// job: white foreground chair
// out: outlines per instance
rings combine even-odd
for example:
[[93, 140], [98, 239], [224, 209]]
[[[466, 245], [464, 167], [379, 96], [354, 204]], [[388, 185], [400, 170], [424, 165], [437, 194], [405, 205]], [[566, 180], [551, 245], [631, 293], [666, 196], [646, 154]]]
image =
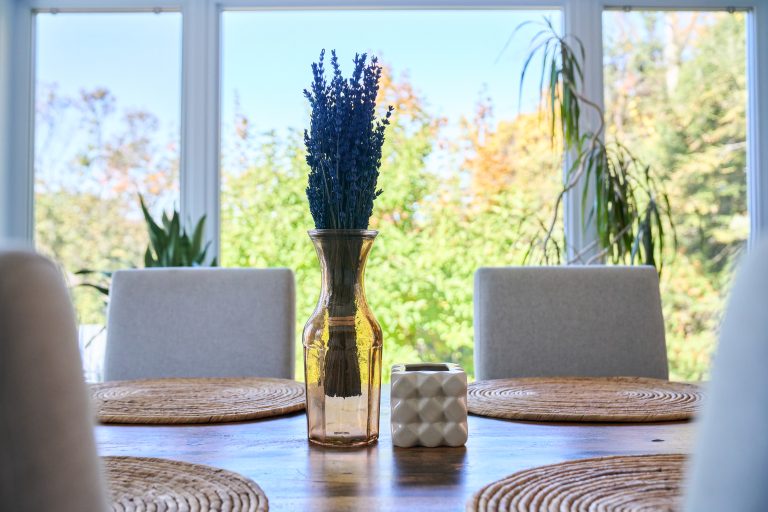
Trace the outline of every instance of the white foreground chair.
[[0, 251], [0, 509], [21, 512], [55, 511], [60, 512], [104, 512], [107, 507], [92, 430], [93, 419], [84, 382], [78, 349], [75, 319], [68, 292], [56, 267], [48, 260], [31, 252], [19, 251]]
[[287, 269], [159, 268], [118, 271], [113, 275], [110, 294], [105, 362], [105, 380], [175, 377], [236, 377], [249, 376], [294, 378], [295, 298], [293, 272]]
[[650, 267], [591, 266], [572, 266], [568, 267], [524, 267], [480, 268], [475, 275], [474, 317], [475, 327], [474, 361], [477, 379], [547, 376], [634, 376], [668, 379], [668, 370], [664, 327], [657, 272]]
[[743, 263], [735, 282], [721, 329], [719, 346], [716, 355], [697, 434], [697, 440], [689, 471], [688, 492], [685, 510], [692, 512], [738, 511], [743, 512], [761, 512], [768, 509], [768, 396], [768, 259], [768, 238], [752, 251]]

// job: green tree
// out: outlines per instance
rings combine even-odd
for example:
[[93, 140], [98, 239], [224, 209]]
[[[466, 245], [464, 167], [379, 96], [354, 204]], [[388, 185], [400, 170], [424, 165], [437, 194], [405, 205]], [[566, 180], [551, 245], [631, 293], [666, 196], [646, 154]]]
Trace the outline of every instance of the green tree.
[[606, 92], [612, 132], [660, 172], [670, 199], [679, 242], [676, 258], [662, 276], [662, 290], [671, 370], [674, 378], [695, 379], [706, 377], [733, 265], [746, 240], [748, 223], [746, 199], [746, 77], [745, 20], [743, 14], [709, 13], [614, 13], [612, 23], [618, 29], [607, 45]]

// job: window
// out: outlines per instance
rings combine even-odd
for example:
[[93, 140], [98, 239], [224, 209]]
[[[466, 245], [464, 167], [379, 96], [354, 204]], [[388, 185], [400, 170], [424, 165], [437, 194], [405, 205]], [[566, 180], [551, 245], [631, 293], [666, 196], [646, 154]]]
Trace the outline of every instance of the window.
[[[451, 0], [428, 0], [415, 10], [404, 0], [306, 2], [302, 0], [89, 0], [0, 0], [0, 237], [35, 241], [38, 248], [61, 261], [73, 286], [79, 282], [78, 269], [111, 269], [139, 264], [147, 241], [136, 195], [142, 191], [154, 215], [175, 206], [189, 222], [206, 215], [207, 234], [224, 265], [288, 265], [297, 271], [299, 294], [297, 325], [300, 329], [317, 294], [317, 264], [304, 232], [311, 224], [305, 201], [302, 133], [308, 113], [302, 93], [321, 48], [338, 50], [344, 71], [357, 51], [376, 53], [387, 67], [384, 100], [402, 107], [387, 143], [380, 200], [371, 225], [381, 231], [369, 264], [369, 297], [387, 332], [386, 360], [453, 359], [471, 367], [471, 272], [476, 265], [521, 263], [522, 250], [550, 213], [561, 176], [561, 163], [535, 113], [537, 80], [531, 80], [518, 106], [519, 73], [536, 26], [526, 26], [506, 45], [518, 24], [547, 17], [584, 43], [588, 59], [583, 95], [607, 108], [610, 137], [618, 136], [666, 177], [680, 239], [678, 255], [662, 276], [672, 375], [678, 378], [705, 377], [736, 253], [768, 229], [768, 84], [768, 14], [761, 0], [675, 0], [673, 12], [660, 0], [608, 0], [479, 0], [466, 10]], [[563, 211], [569, 251], [594, 248], [594, 230], [579, 223], [585, 194], [571, 189]], [[94, 289], [73, 288], [80, 321], [95, 334], [103, 324], [103, 298]], [[664, 66], [672, 57], [678, 60], [668, 73]], [[457, 256], [456, 247], [471, 247]]]
[[[137, 194], [142, 194], [154, 213], [179, 206], [180, 63], [181, 17], [178, 13], [56, 14], [41, 13], [36, 16], [36, 78], [34, 164], [34, 198], [35, 238], [38, 249], [53, 256], [60, 263], [73, 286], [81, 280], [73, 274], [81, 269], [108, 270], [141, 265], [148, 240]], [[73, 293], [84, 343], [89, 343], [105, 323], [104, 296], [93, 288], [74, 286]]]
[[[459, 360], [470, 372], [472, 367], [472, 311], [473, 273], [478, 266], [520, 264], [533, 234], [540, 228], [535, 219], [547, 220], [560, 182], [561, 162], [547, 135], [547, 124], [536, 112], [539, 92], [527, 86], [519, 106], [518, 97], [520, 74], [532, 35], [541, 28], [545, 16], [560, 27], [559, 11], [484, 10], [480, 11], [289, 11], [227, 12], [223, 13], [221, 197], [222, 263], [226, 266], [288, 266], [297, 272], [297, 331], [299, 335], [317, 300], [319, 271], [306, 230], [314, 228], [305, 197], [306, 177], [302, 131], [308, 124], [308, 105], [300, 92], [311, 83], [311, 63], [317, 61], [321, 48], [336, 49], [343, 71], [348, 74], [356, 51], [378, 55], [385, 67], [380, 103], [397, 107], [387, 134], [379, 185], [385, 191], [377, 200], [370, 225], [381, 233], [369, 259], [367, 285], [372, 308], [381, 320], [387, 345], [383, 366], [404, 360]], [[516, 33], [516, 27], [533, 21]]]
[[670, 365], [674, 379], [697, 380], [706, 377], [735, 261], [745, 246], [749, 231], [749, 218], [747, 210], [747, 122], [746, 24], [744, 13], [710, 12], [641, 12], [606, 12], [604, 16], [606, 107], [610, 136], [617, 137], [656, 171], [668, 194], [678, 238], [678, 248], [673, 261], [663, 272], [661, 281]]

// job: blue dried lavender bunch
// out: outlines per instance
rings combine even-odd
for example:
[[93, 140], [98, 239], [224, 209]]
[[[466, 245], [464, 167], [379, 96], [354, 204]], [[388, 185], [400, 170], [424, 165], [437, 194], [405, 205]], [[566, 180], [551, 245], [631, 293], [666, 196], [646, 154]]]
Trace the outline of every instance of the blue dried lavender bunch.
[[307, 153], [306, 160], [310, 168], [306, 192], [316, 229], [367, 229], [375, 200], [382, 192], [377, 187], [384, 135], [393, 107], [389, 106], [383, 120], [376, 117], [376, 101], [382, 69], [374, 55], [367, 64], [367, 54], [355, 54], [353, 75], [347, 79], [343, 78], [335, 50], [331, 52], [332, 80], [326, 81], [324, 65], [325, 50], [321, 50], [319, 62], [312, 64], [313, 80], [310, 90], [303, 91], [311, 106], [310, 130], [305, 130], [304, 137]]

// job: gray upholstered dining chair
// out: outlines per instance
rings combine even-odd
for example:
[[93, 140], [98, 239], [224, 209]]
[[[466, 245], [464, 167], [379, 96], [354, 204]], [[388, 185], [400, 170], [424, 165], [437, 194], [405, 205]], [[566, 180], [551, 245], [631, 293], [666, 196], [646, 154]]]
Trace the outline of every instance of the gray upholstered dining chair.
[[768, 419], [768, 292], [768, 238], [754, 248], [744, 262], [735, 281], [721, 328], [719, 346], [714, 359], [711, 381], [707, 387], [703, 409], [697, 431], [697, 438], [689, 470], [685, 511], [712, 512], [729, 510], [743, 512], [763, 512], [768, 505], [768, 438], [766, 431]]
[[566, 267], [523, 267], [479, 268], [475, 274], [474, 317], [475, 342], [474, 355], [476, 378], [481, 379], [544, 376], [635, 376], [668, 379], [668, 372], [664, 326], [657, 273], [652, 267], [594, 266], [570, 266]]
[[113, 275], [110, 294], [104, 376], [106, 380], [170, 377], [234, 377], [249, 376], [294, 378], [295, 297], [293, 272], [288, 269], [157, 268], [118, 271]]
[[62, 512], [102, 512], [107, 509], [92, 429], [93, 418], [83, 378], [77, 342], [75, 319], [68, 293], [58, 269], [48, 260], [30, 251], [0, 251], [0, 509], [21, 512], [55, 511]]

